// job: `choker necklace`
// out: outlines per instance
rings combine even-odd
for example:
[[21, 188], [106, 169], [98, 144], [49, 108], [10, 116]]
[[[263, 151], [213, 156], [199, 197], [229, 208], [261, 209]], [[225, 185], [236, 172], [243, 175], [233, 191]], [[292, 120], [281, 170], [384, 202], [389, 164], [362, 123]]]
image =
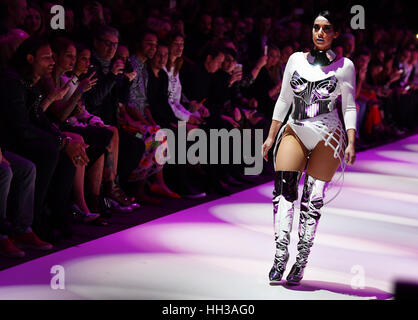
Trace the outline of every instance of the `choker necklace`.
[[314, 65], [325, 66], [329, 65], [335, 60], [336, 54], [330, 49], [326, 51], [320, 50], [313, 48], [308, 55], [308, 61], [309, 63]]

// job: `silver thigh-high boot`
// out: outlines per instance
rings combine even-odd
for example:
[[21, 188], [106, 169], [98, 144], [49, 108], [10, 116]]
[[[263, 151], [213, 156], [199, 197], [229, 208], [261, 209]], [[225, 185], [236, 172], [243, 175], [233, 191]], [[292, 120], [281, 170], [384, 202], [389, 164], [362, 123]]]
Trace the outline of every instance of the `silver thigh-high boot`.
[[301, 173], [298, 171], [275, 171], [275, 185], [273, 193], [273, 212], [276, 250], [273, 267], [270, 269], [269, 276], [270, 281], [280, 281], [284, 273], [289, 256], [288, 247], [290, 240], [290, 233], [292, 229], [292, 225], [294, 213], [294, 203], [298, 197], [298, 184]]
[[326, 183], [307, 174], [306, 173], [301, 203], [299, 226], [299, 242], [297, 246], [299, 252], [296, 259], [296, 263], [292, 267], [290, 272], [287, 277], [287, 284], [292, 285], [298, 285], [303, 278], [304, 270], [307, 264], [308, 258], [315, 236], [316, 231], [321, 214], [320, 209], [322, 208]]

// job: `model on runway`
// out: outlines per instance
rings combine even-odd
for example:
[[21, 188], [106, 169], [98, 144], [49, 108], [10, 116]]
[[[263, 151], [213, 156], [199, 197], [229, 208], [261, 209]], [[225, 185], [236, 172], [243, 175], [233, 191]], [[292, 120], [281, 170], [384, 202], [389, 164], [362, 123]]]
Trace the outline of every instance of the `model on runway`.
[[[355, 69], [351, 60], [344, 58], [336, 60], [334, 53], [331, 49], [333, 40], [339, 36], [338, 23], [329, 11], [323, 11], [315, 19], [312, 32], [314, 47], [309, 53], [297, 52], [291, 55], [285, 68], [281, 92], [274, 109], [273, 118], [268, 137], [262, 147], [262, 154], [266, 161], [269, 149], [275, 144], [273, 151], [275, 172], [275, 184], [273, 193], [274, 223], [276, 250], [273, 266], [269, 274], [270, 281], [281, 281], [289, 258], [288, 248], [294, 213], [294, 205], [298, 197], [298, 183], [302, 173], [306, 169], [300, 212], [298, 253], [296, 261], [287, 277], [287, 285], [297, 285], [302, 279], [321, 214], [327, 182], [331, 181], [340, 164], [344, 172], [345, 164], [353, 164], [355, 160], [356, 107], [355, 102]], [[338, 115], [337, 103], [340, 97], [345, 129]], [[282, 127], [283, 122], [291, 105], [293, 106], [288, 122]]]

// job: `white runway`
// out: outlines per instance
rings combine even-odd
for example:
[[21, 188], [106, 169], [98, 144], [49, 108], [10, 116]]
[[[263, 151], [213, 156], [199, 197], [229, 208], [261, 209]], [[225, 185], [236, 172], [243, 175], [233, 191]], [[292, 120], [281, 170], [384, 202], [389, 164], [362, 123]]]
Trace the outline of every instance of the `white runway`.
[[[418, 281], [418, 135], [392, 144], [359, 153], [355, 165], [347, 168], [344, 186], [339, 196], [324, 208], [304, 279], [300, 287], [290, 288], [282, 285], [270, 286], [267, 276], [273, 262], [274, 246], [271, 197], [273, 182], [243, 192], [176, 213], [124, 231], [34, 260], [0, 272], [0, 299], [232, 299], [392, 299], [396, 280]], [[290, 251], [291, 256], [285, 277], [296, 259], [298, 215], [295, 216], [291, 238]], [[53, 289], [51, 267], [61, 265], [60, 282], [64, 289]]]

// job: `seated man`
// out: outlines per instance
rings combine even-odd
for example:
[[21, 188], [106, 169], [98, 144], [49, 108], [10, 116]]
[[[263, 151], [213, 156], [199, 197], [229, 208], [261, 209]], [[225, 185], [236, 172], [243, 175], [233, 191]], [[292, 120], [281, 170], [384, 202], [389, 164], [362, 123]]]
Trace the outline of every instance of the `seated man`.
[[[114, 59], [119, 42], [119, 34], [118, 30], [108, 26], [102, 26], [96, 30], [94, 38], [94, 47], [91, 62], [95, 76], [98, 80], [96, 85], [84, 95], [86, 108], [88, 112], [101, 118], [105, 125], [110, 125], [119, 128], [119, 160], [118, 173], [121, 186], [126, 186], [132, 171], [136, 168], [140, 161], [144, 152], [145, 146], [143, 142], [132, 134], [120, 129], [118, 120], [119, 104], [128, 93], [121, 84], [125, 83], [124, 78], [129, 76], [125, 71], [125, 63], [119, 59]], [[126, 195], [122, 189], [112, 180], [104, 185], [104, 190], [105, 194], [114, 194], [113, 200], [119, 195], [119, 204], [124, 206], [129, 205], [136, 205], [133, 198]]]
[[[26, 254], [17, 247], [45, 250], [52, 250], [52, 245], [39, 239], [37, 235], [32, 231], [31, 226], [33, 219], [33, 210], [36, 172], [35, 165], [31, 162], [13, 153], [5, 151], [3, 155], [0, 147], [0, 254], [9, 257], [22, 257]], [[8, 209], [11, 224], [7, 220], [7, 215], [6, 209]]]
[[53, 64], [52, 52], [48, 42], [42, 39], [31, 37], [24, 41], [17, 50], [12, 60], [12, 67], [3, 72], [0, 77], [0, 98], [3, 102], [0, 106], [0, 128], [5, 147], [9, 150], [19, 154], [30, 160], [36, 165], [35, 210], [33, 230], [42, 237], [53, 241], [57, 233], [67, 237], [71, 235], [70, 212], [69, 200], [75, 173], [75, 166], [88, 160], [85, 150], [86, 146], [72, 139], [69, 135], [62, 132], [48, 120], [42, 109], [43, 104], [52, 101], [61, 99], [66, 91], [60, 89], [52, 93], [45, 98], [40, 94], [37, 84], [41, 78], [51, 76]]

